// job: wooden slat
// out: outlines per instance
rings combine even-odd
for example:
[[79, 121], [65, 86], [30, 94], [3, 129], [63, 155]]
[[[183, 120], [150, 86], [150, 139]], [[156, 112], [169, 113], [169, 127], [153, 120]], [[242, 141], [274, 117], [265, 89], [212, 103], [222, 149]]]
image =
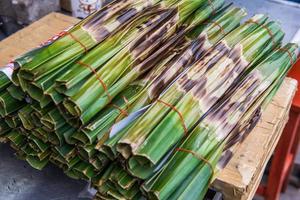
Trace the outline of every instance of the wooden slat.
[[252, 199], [261, 180], [265, 167], [273, 152], [280, 137], [284, 127], [288, 119], [288, 115], [292, 100], [294, 96], [297, 86], [297, 81], [290, 78], [286, 78], [283, 84], [270, 104], [263, 113], [261, 121], [259, 123], [246, 139], [238, 148], [233, 158], [222, 172], [218, 176], [213, 185], [214, 188], [221, 191], [227, 200], [242, 199]]
[[56, 34], [64, 30], [78, 22], [79, 20], [75, 18], [71, 17], [58, 13], [52, 13], [48, 15], [19, 31], [9, 37], [5, 39], [0, 42], [0, 67], [6, 64], [14, 58], [21, 54], [22, 54], [38, 46]]

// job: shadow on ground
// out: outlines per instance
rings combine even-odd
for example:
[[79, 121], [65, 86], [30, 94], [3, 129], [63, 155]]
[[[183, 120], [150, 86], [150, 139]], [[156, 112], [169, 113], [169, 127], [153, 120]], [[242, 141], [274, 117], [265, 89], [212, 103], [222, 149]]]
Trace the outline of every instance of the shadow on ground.
[[58, 168], [51, 164], [41, 171], [36, 170], [29, 166], [25, 161], [19, 160], [15, 157], [13, 149], [6, 144], [0, 144], [0, 199], [3, 200], [75, 200], [79, 199], [78, 194], [83, 190], [86, 185], [86, 182], [72, 179], [66, 176], [61, 169]]

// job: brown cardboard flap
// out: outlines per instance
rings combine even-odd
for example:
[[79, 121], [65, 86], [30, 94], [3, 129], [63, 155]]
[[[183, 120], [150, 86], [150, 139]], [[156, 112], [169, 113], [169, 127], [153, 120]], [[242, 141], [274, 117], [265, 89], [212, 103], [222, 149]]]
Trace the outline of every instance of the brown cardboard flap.
[[73, 25], [79, 21], [78, 19], [71, 17], [58, 13], [51, 13], [38, 21], [26, 27], [0, 42], [0, 53], [1, 57], [0, 62], [0, 66], [4, 66], [13, 59], [20, 55], [25, 53], [38, 46], [42, 43], [46, 41], [50, 38], [62, 31]]

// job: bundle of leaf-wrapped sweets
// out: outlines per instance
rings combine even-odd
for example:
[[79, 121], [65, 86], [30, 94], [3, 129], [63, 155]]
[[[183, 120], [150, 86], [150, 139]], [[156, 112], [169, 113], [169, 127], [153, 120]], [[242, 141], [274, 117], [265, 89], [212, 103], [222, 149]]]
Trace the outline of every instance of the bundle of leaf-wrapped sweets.
[[262, 110], [266, 107], [280, 86], [297, 57], [297, 46], [293, 44], [282, 45], [284, 33], [276, 22], [270, 20], [264, 15], [255, 15], [246, 22], [240, 23], [246, 15], [245, 10], [231, 5], [224, 5], [224, 0], [121, 0], [112, 2], [63, 33], [53, 42], [22, 55], [0, 71], [0, 141], [10, 143], [19, 158], [26, 160], [33, 168], [42, 169], [50, 162], [60, 167], [70, 177], [89, 180], [98, 191], [94, 199], [202, 199], [218, 171], [222, 170], [231, 158], [236, 144], [241, 143], [258, 121]]

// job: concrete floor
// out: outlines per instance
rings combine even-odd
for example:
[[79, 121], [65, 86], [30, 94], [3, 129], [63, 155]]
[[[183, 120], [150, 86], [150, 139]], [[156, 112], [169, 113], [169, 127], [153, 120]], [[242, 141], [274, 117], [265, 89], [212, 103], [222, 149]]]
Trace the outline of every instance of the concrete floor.
[[85, 187], [87, 183], [83, 181], [74, 180], [68, 177], [58, 168], [52, 165], [47, 166], [46, 168], [41, 171], [35, 170], [28, 164], [25, 161], [19, 160], [14, 156], [14, 150], [6, 144], [0, 144], [0, 200], [77, 200], [79, 194]]
[[289, 185], [286, 192], [285, 193], [281, 195], [280, 200], [299, 200], [300, 198], [300, 189], [296, 189], [295, 187]]
[[[290, 185], [289, 185], [285, 193], [282, 193], [280, 197], [280, 200], [300, 200], [300, 189], [298, 189]], [[257, 196], [252, 200], [264, 200], [264, 198]]]

